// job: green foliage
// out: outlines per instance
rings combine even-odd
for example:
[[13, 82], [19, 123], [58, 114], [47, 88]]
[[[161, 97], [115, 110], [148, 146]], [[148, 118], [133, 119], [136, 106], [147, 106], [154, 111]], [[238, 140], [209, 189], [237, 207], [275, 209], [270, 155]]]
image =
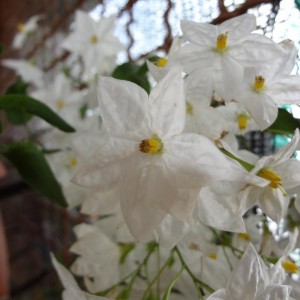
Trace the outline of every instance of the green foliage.
[[163, 296], [162, 300], [168, 300], [170, 296], [172, 289], [177, 280], [179, 279], [181, 274], [183, 270], [183, 267], [176, 275], [167, 288]]
[[15, 82], [7, 88], [6, 93], [7, 94], [20, 94], [27, 95], [27, 89], [29, 85], [22, 80], [20, 76], [18, 76]]
[[[41, 118], [50, 124], [65, 132], [75, 132], [75, 129], [68, 124], [46, 105], [39, 101], [28, 96], [20, 94], [8, 94], [0, 97], [0, 109], [4, 110], [7, 112], [13, 112], [15, 121], [19, 121], [24, 120], [24, 116], [32, 114]], [[19, 120], [15, 118], [19, 113], [20, 118]]]
[[4, 45], [0, 44], [0, 56], [2, 54], [3, 50], [3, 46]]
[[132, 62], [128, 62], [116, 67], [116, 68], [111, 76], [117, 79], [127, 80], [132, 82], [135, 83], [141, 87], [148, 93], [150, 92], [150, 84], [148, 80], [147, 75], [148, 69], [146, 63], [140, 66]]
[[300, 121], [299, 119], [295, 119], [292, 114], [285, 110], [280, 108], [278, 114], [277, 118], [273, 124], [266, 130], [273, 133], [276, 133], [288, 135], [293, 135], [296, 128], [300, 128]]
[[80, 108], [80, 117], [81, 119], [85, 119], [88, 108], [88, 105], [87, 104], [83, 104]]
[[119, 244], [120, 253], [120, 257], [119, 261], [121, 265], [122, 264], [125, 262], [127, 256], [131, 251], [132, 250], [134, 249], [135, 245], [134, 243], [129, 243], [125, 244]]
[[65, 207], [66, 206], [66, 202], [60, 186], [53, 174], [42, 152], [33, 142], [29, 141], [24, 141], [20, 142], [16, 142], [9, 145], [2, 145], [0, 149], [1, 154], [8, 160], [12, 163], [12, 164], [18, 171], [20, 175], [24, 181], [49, 199], [58, 204]]

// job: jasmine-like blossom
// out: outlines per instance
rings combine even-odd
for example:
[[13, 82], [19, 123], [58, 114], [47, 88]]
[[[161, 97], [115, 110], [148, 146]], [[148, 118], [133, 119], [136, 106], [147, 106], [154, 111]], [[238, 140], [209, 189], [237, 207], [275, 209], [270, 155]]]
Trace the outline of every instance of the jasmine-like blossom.
[[211, 141], [202, 136], [194, 134], [181, 134], [185, 125], [185, 106], [183, 84], [181, 69], [176, 67], [169, 72], [157, 85], [151, 92], [149, 98], [144, 90], [132, 83], [108, 78], [101, 78], [99, 89], [99, 104], [104, 126], [110, 136], [109, 142], [99, 149], [90, 161], [90, 164], [81, 168], [72, 180], [76, 183], [86, 187], [98, 188], [103, 191], [109, 190], [119, 185], [120, 193], [121, 208], [126, 222], [131, 232], [135, 238], [140, 240], [154, 229], [165, 218], [168, 213], [175, 214], [177, 218], [182, 219], [192, 215], [197, 197], [192, 198], [191, 203], [185, 210], [180, 211], [177, 207], [183, 207], [187, 197], [179, 190], [197, 190], [213, 181], [236, 176], [236, 169], [222, 154]]

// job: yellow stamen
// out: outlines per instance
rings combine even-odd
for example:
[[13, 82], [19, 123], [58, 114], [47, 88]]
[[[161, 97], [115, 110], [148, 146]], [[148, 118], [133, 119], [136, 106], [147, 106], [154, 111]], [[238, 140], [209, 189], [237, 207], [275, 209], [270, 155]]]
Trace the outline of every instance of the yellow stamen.
[[55, 104], [58, 110], [59, 108], [59, 110], [62, 109], [65, 105], [65, 103], [63, 99], [57, 99], [55, 102]]
[[151, 139], [142, 140], [139, 146], [139, 150], [144, 153], [151, 154], [156, 154], [162, 152], [163, 148], [163, 144], [160, 139], [155, 138], [151, 138]]
[[257, 176], [261, 177], [270, 181], [269, 187], [276, 189], [281, 187], [281, 177], [275, 172], [267, 168], [262, 168], [257, 174]]
[[250, 239], [250, 235], [246, 233], [238, 233], [238, 237], [246, 241], [249, 241]]
[[245, 113], [241, 113], [243, 114], [238, 115], [237, 120], [239, 129], [242, 130], [246, 129], [248, 125], [248, 122], [249, 118]]
[[161, 68], [166, 66], [166, 65], [168, 62], [168, 60], [164, 58], [158, 58], [160, 59], [156, 60], [155, 64], [156, 66]]
[[255, 80], [253, 87], [255, 91], [259, 91], [258, 92], [263, 90], [265, 86], [265, 78], [262, 76], [257, 76], [256, 75]]
[[23, 23], [19, 23], [17, 26], [18, 31], [21, 32], [25, 32], [26, 28], [24, 24]]
[[284, 268], [286, 272], [291, 273], [297, 273], [298, 269], [298, 266], [296, 264], [289, 260], [287, 260], [282, 263], [282, 267]]
[[215, 253], [211, 253], [207, 256], [210, 258], [216, 260], [217, 258], [217, 254]]
[[97, 44], [99, 41], [97, 36], [96, 35], [92, 35], [90, 38], [90, 43], [93, 44]]
[[187, 101], [186, 104], [186, 113], [190, 115], [193, 115], [193, 107], [191, 103]]
[[76, 156], [72, 156], [70, 160], [70, 165], [73, 167], [75, 167], [78, 163], [77, 157]]
[[218, 35], [216, 45], [216, 49], [221, 52], [225, 51], [225, 50], [227, 46], [227, 44], [228, 32], [224, 33], [226, 34], [222, 34]]

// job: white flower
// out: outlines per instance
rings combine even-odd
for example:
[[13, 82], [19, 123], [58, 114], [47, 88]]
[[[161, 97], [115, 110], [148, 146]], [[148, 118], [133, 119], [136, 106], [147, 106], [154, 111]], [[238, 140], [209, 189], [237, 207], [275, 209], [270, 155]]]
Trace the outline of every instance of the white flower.
[[36, 31], [38, 27], [38, 22], [44, 17], [40, 15], [36, 15], [32, 17], [25, 23], [19, 23], [17, 26], [18, 31], [19, 31], [15, 36], [13, 40], [13, 45], [12, 43], [13, 48], [17, 49], [21, 49], [26, 41], [27, 37], [29, 36]]
[[272, 283], [269, 279], [266, 269], [266, 267], [258, 255], [252, 244], [250, 244], [246, 250], [241, 260], [234, 270], [227, 283], [227, 287], [218, 290], [210, 296], [207, 300], [282, 300], [288, 300], [291, 289], [291, 287]]
[[[121, 208], [126, 222], [131, 232], [137, 239], [141, 239], [153, 230], [166, 216], [177, 203], [183, 200], [179, 190], [199, 189], [211, 182], [231, 175], [231, 165], [214, 144], [204, 137], [193, 134], [181, 134], [185, 124], [185, 104], [183, 94], [183, 82], [180, 68], [173, 68], [152, 91], [149, 97], [143, 89], [132, 83], [103, 77], [100, 81], [99, 94], [100, 108], [104, 125], [111, 137], [108, 143], [104, 145], [92, 159], [90, 164], [80, 169], [73, 181], [81, 186], [96, 187], [104, 191], [120, 185]], [[185, 211], [185, 215], [193, 214]], [[190, 205], [192, 210], [195, 205]], [[196, 202], [196, 196], [193, 201]]]
[[62, 299], [65, 300], [109, 300], [108, 298], [91, 295], [81, 290], [78, 285], [74, 278], [71, 274], [63, 265], [58, 262], [54, 256], [55, 255], [51, 255], [52, 262], [56, 270], [65, 289], [62, 295]]
[[84, 101], [85, 91], [81, 91], [73, 90], [70, 81], [66, 78], [67, 77], [60, 72], [55, 78], [53, 83], [48, 85], [44, 88], [35, 91], [31, 93], [32, 97], [44, 102], [49, 106], [63, 118], [68, 122], [72, 124], [72, 126], [74, 122], [75, 128], [78, 123], [72, 121], [80, 119], [80, 114], [79, 110]]
[[160, 58], [156, 61], [153, 63], [148, 60], [146, 62], [148, 68], [150, 72], [153, 77], [157, 82], [161, 80], [168, 72], [172, 66], [173, 66], [180, 63], [179, 62], [176, 57], [177, 53], [183, 42], [182, 37], [176, 37], [173, 39], [172, 44], [169, 50], [168, 55], [166, 58]]
[[183, 46], [180, 52], [180, 61], [182, 62], [185, 72], [196, 78], [202, 78], [203, 75], [207, 76], [207, 87], [211, 89], [211, 96], [214, 91], [225, 100], [229, 101], [233, 99], [235, 90], [241, 84], [243, 76], [243, 67], [256, 65], [264, 61], [270, 60], [281, 54], [282, 50], [275, 43], [263, 36], [256, 34], [250, 34], [256, 27], [255, 16], [246, 14], [228, 20], [221, 24], [216, 26], [209, 24], [199, 24], [195, 22], [185, 20], [181, 22], [181, 26], [184, 38], [191, 43]]
[[289, 104], [300, 104], [300, 75], [289, 75], [294, 67], [295, 65], [295, 48], [293, 44], [289, 43], [282, 48], [288, 53], [277, 58], [272, 61], [253, 68], [246, 68], [243, 83], [236, 93], [235, 100], [243, 104], [246, 109], [259, 126], [261, 130], [263, 130], [270, 126], [276, 119], [278, 112], [278, 106]]
[[105, 63], [108, 58], [113, 57], [124, 48], [117, 38], [113, 35], [115, 19], [115, 15], [107, 18], [103, 18], [97, 22], [90, 17], [86, 12], [81, 11], [77, 11], [75, 17], [75, 31], [70, 34], [65, 40], [62, 45], [62, 48], [82, 56], [84, 61], [85, 67], [89, 69], [92, 68], [100, 68], [102, 63]]
[[23, 81], [27, 83], [31, 83], [36, 87], [41, 89], [44, 85], [44, 72], [36, 66], [31, 63], [28, 61], [20, 59], [7, 59], [2, 61], [2, 65], [11, 69], [15, 70], [17, 74], [21, 76]]
[[284, 215], [289, 204], [286, 190], [298, 186], [300, 179], [300, 162], [295, 159], [290, 159], [294, 152], [299, 141], [299, 133], [297, 129], [291, 142], [285, 147], [273, 155], [261, 158], [257, 162], [251, 172], [269, 181], [269, 185], [265, 187], [248, 186], [240, 193], [241, 205], [240, 209], [243, 213], [248, 209], [256, 204], [258, 204], [265, 214], [271, 218], [274, 221], [278, 223]]
[[119, 281], [119, 264], [120, 252], [117, 244], [112, 241], [100, 230], [96, 226], [85, 224], [80, 224], [75, 227], [75, 229], [78, 239], [71, 247], [70, 251], [80, 256], [72, 263], [71, 269], [74, 274], [84, 277], [85, 285], [90, 292], [95, 293], [108, 288]]

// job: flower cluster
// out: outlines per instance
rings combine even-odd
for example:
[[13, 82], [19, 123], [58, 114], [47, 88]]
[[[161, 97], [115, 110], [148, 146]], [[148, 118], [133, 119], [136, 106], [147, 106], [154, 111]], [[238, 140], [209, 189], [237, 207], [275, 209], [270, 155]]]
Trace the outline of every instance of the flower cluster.
[[[82, 291], [70, 273], [52, 257], [53, 262], [65, 288], [63, 299], [158, 299], [162, 299], [255, 300], [284, 300], [300, 298], [300, 287], [294, 275], [299, 270], [292, 254], [297, 245], [300, 207], [297, 197], [300, 184], [300, 162], [293, 157], [299, 143], [299, 131], [295, 131], [289, 143], [274, 154], [260, 158], [240, 147], [237, 136], [241, 137], [251, 130], [267, 130], [278, 117], [279, 108], [283, 105], [300, 104], [300, 75], [290, 75], [295, 63], [297, 53], [292, 41], [284, 41], [278, 44], [264, 36], [254, 33], [256, 22], [254, 15], [246, 14], [229, 20], [219, 25], [201, 24], [185, 20], [181, 22], [183, 37], [175, 37], [167, 58], [153, 57], [146, 62], [150, 75], [155, 83], [148, 95], [139, 78], [130, 81], [118, 79], [114, 70], [116, 55], [124, 48], [113, 34], [114, 17], [104, 18], [97, 23], [84, 12], [76, 12], [75, 29], [64, 41], [62, 47], [81, 59], [83, 70], [79, 71], [77, 66], [68, 69], [67, 75], [60, 73], [51, 83], [47, 82], [46, 75], [35, 67], [24, 69], [24, 62], [4, 61], [5, 66], [18, 70], [24, 81], [33, 83], [36, 87], [29, 92], [31, 96], [44, 102], [76, 128], [76, 133], [66, 136], [54, 129], [43, 136], [42, 143], [47, 148], [61, 150], [49, 156], [48, 160], [61, 184], [70, 207], [79, 207], [82, 213], [91, 216], [92, 224], [79, 224], [74, 229], [77, 239], [70, 250], [78, 256], [71, 268], [72, 273], [82, 277], [89, 293]], [[293, 221], [293, 225], [278, 242], [271, 230], [270, 224], [279, 223], [288, 215]]]

